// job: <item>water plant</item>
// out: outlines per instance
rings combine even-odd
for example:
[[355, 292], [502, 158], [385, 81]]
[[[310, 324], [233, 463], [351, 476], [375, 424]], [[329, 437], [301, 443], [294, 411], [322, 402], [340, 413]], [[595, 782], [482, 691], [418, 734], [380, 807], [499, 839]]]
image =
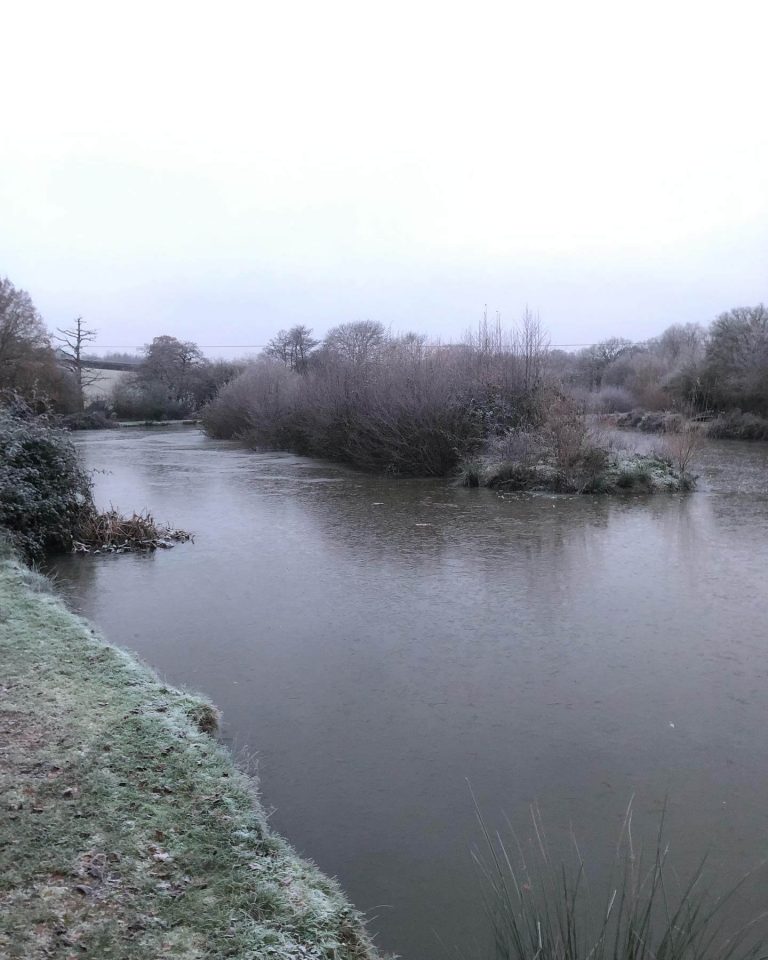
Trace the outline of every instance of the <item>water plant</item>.
[[726, 908], [751, 874], [718, 897], [708, 889], [704, 858], [686, 881], [680, 882], [669, 863], [669, 848], [664, 837], [664, 814], [660, 819], [655, 846], [648, 855], [642, 848], [636, 850], [632, 834], [632, 803], [628, 808], [616, 851], [614, 874], [600, 897], [590, 885], [584, 860], [574, 839], [575, 864], [555, 861], [550, 852], [539, 810], [531, 809], [535, 839], [528, 854], [514, 835], [511, 846], [498, 833], [492, 836], [475, 802], [475, 807], [485, 843], [484, 853], [473, 854], [482, 879], [487, 910], [492, 926], [497, 960], [757, 960], [768, 955], [765, 914], [734, 931], [728, 929]]
[[173, 528], [166, 524], [158, 523], [149, 511], [135, 512], [130, 516], [125, 516], [112, 506], [109, 510], [101, 512], [93, 510], [85, 515], [77, 530], [77, 539], [73, 544], [74, 551], [80, 553], [107, 552], [119, 553], [133, 551], [153, 551], [159, 548], [169, 548], [175, 543], [191, 540], [192, 536], [186, 531]]

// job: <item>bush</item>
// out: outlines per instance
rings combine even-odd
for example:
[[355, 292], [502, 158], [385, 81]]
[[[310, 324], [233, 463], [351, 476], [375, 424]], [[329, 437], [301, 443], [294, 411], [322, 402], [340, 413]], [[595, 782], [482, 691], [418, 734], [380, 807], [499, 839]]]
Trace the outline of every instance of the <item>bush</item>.
[[734, 410], [716, 418], [707, 425], [706, 432], [709, 437], [717, 439], [768, 440], [768, 418], [761, 417], [751, 413], [743, 413], [739, 410]]
[[80, 413], [75, 413], [64, 415], [60, 421], [60, 425], [69, 431], [86, 430], [115, 429], [117, 425], [114, 419], [110, 418], [103, 412], [99, 410], [93, 410]]
[[71, 549], [79, 526], [93, 510], [90, 480], [80, 464], [75, 448], [66, 433], [55, 427], [45, 418], [34, 418], [22, 404], [0, 410], [0, 527], [6, 531], [11, 541], [27, 559], [39, 560], [45, 553]]
[[256, 448], [289, 449], [305, 454], [346, 462], [360, 469], [406, 476], [445, 476], [508, 414], [507, 405], [489, 390], [472, 389], [471, 381], [448, 354], [420, 349], [408, 355], [400, 342], [390, 343], [387, 359], [364, 371], [347, 362], [334, 359], [319, 363], [300, 375], [277, 361], [261, 360], [223, 388], [218, 398], [203, 411], [203, 423], [210, 436], [244, 440]]
[[635, 405], [635, 401], [631, 393], [626, 388], [615, 386], [603, 386], [600, 390], [587, 394], [586, 403], [589, 412], [601, 414], [624, 413], [631, 411]]
[[115, 414], [119, 419], [130, 420], [167, 420], [184, 419], [193, 411], [193, 403], [169, 397], [166, 388], [160, 384], [141, 384], [131, 378], [117, 383], [112, 392], [112, 403]]

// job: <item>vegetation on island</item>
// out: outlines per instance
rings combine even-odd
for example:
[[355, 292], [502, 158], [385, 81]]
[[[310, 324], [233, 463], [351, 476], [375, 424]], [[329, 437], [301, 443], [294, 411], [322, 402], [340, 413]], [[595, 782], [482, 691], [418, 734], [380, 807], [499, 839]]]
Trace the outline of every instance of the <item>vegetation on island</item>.
[[13, 960], [84, 956], [139, 960], [156, 957], [295, 960], [373, 960], [376, 955], [360, 918], [335, 884], [297, 854], [270, 829], [253, 780], [237, 769], [230, 754], [210, 735], [216, 725], [216, 710], [204, 699], [174, 690], [127, 654], [107, 644], [49, 593], [49, 583], [5, 554], [0, 559], [0, 660], [3, 665], [0, 739], [0, 956]]
[[530, 313], [509, 333], [486, 317], [461, 345], [435, 345], [416, 335], [391, 335], [378, 323], [345, 324], [331, 330], [321, 345], [303, 327], [278, 335], [261, 359], [224, 387], [203, 412], [203, 425], [212, 436], [239, 439], [255, 447], [291, 449], [305, 454], [346, 462], [358, 468], [403, 476], [457, 476], [464, 485], [520, 490], [603, 493], [631, 490], [638, 492], [689, 489], [695, 481], [687, 465], [682, 470], [664, 450], [652, 457], [611, 449], [588, 427], [584, 409], [552, 374], [547, 338], [537, 318]]
[[25, 398], [36, 411], [56, 415], [67, 428], [110, 426], [117, 421], [148, 422], [202, 418], [211, 436], [239, 438], [255, 446], [287, 448], [394, 475], [445, 476], [489, 441], [511, 431], [536, 432], [542, 425], [542, 412], [566, 400], [580, 413], [606, 415], [616, 425], [672, 434], [681, 420], [695, 421], [702, 436], [756, 440], [768, 438], [768, 310], [762, 304], [725, 311], [707, 327], [697, 323], [673, 324], [659, 336], [640, 343], [615, 336], [574, 352], [552, 348], [538, 320], [529, 311], [509, 334], [487, 317], [457, 345], [434, 342], [417, 333], [393, 334], [375, 320], [338, 324], [319, 340], [304, 324], [279, 332], [256, 359], [211, 362], [194, 342], [166, 335], [156, 336], [139, 355], [114, 355], [103, 360], [125, 368], [120, 380], [95, 401], [86, 401], [86, 392], [98, 379], [88, 350], [97, 332], [78, 318], [51, 338], [28, 294], [0, 280], [0, 392], [12, 391]]

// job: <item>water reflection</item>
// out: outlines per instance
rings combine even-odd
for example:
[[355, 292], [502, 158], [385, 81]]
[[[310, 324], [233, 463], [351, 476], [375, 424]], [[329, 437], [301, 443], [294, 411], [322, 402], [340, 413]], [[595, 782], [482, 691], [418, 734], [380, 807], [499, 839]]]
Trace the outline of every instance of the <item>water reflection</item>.
[[56, 565], [77, 606], [116, 642], [133, 648], [175, 682], [203, 689], [224, 708], [230, 741], [258, 753], [265, 801], [276, 806], [274, 823], [327, 872], [338, 875], [357, 905], [376, 914], [383, 947], [413, 958], [443, 957], [434, 928], [447, 944], [468, 944], [486, 931], [468, 849], [477, 836], [466, 778], [494, 822], [505, 808], [525, 836], [527, 805], [536, 798], [555, 839], [572, 825], [598, 865], [633, 790], [652, 832], [653, 813], [670, 793], [670, 832], [682, 867], [710, 844], [717, 871], [739, 873], [765, 839], [768, 746], [762, 733], [768, 699], [765, 633], [768, 496], [765, 449], [743, 445], [712, 445], [703, 459], [704, 491], [691, 497], [620, 499], [528, 497], [504, 502], [489, 491], [456, 489], [444, 483], [366, 478], [342, 468], [286, 455], [256, 455], [187, 431], [87, 435], [80, 441], [90, 464], [111, 471], [95, 477], [99, 499], [128, 508], [149, 506], [156, 516], [195, 531], [196, 542], [153, 557], [70, 558]]

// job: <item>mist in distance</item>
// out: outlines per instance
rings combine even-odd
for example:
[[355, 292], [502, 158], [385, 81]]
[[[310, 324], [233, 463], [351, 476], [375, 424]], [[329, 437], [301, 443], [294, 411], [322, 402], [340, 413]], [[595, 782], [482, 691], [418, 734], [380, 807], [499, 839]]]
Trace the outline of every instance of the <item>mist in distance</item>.
[[82, 314], [99, 332], [99, 347], [141, 346], [160, 333], [197, 341], [212, 356], [236, 355], [265, 344], [278, 329], [304, 323], [320, 336], [339, 323], [371, 319], [399, 332], [410, 330], [456, 342], [487, 308], [512, 324], [529, 307], [539, 312], [554, 344], [584, 344], [614, 336], [643, 341], [674, 323], [708, 322], [730, 307], [763, 301], [768, 259], [768, 138], [765, 133], [762, 10], [755, 2], [716, 7], [652, 3], [633, 10], [614, 4], [486, 4], [475, 10], [441, 4], [390, 4], [385, 10], [352, 3], [281, 5], [229, 3], [214, 11], [173, 3], [132, 7], [131, 17], [102, 5], [78, 2], [64, 9], [48, 3], [6, 13], [7, 34], [14, 37], [0, 66], [8, 96], [0, 166], [0, 273], [29, 292], [51, 328]]

